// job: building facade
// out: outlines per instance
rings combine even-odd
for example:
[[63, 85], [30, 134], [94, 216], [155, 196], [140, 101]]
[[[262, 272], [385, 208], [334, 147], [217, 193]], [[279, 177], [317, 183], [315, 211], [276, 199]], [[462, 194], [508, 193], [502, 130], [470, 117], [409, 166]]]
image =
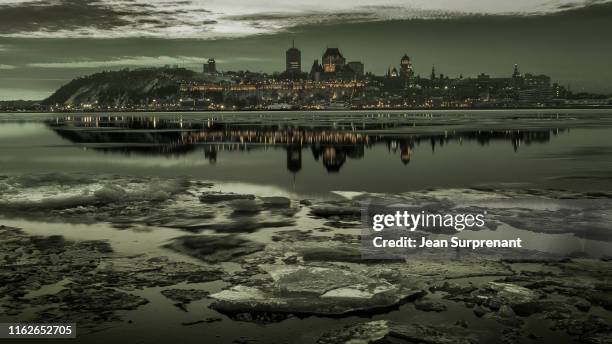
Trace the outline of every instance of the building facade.
[[343, 57], [338, 48], [327, 48], [322, 57], [322, 65], [324, 73], [334, 73], [341, 70], [346, 64], [346, 59]]
[[406, 54], [401, 58], [400, 63], [400, 76], [407, 78], [413, 77], [414, 73], [411, 58]]
[[293, 40], [292, 42], [292, 47], [287, 50], [285, 56], [286, 54], [286, 67], [285, 71], [289, 74], [297, 74], [301, 73], [301, 53], [299, 49], [295, 48]]
[[209, 58], [206, 64], [204, 64], [203, 68], [203, 72], [207, 74], [215, 74], [217, 73], [216, 66], [216, 62], [214, 58]]

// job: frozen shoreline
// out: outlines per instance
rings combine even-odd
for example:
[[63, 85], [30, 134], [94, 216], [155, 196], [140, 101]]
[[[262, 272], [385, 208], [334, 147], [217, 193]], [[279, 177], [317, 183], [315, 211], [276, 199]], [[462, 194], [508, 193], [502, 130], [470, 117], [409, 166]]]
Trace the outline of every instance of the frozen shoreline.
[[[406, 261], [362, 261], [359, 240], [359, 208], [350, 204], [364, 194], [342, 193], [349, 198], [305, 199], [279, 191], [271, 197], [264, 188], [250, 187], [246, 193], [243, 184], [227, 186], [200, 181], [180, 182], [169, 180], [165, 198], [142, 191], [152, 182], [131, 177], [129, 188], [102, 193], [104, 197], [84, 207], [72, 202], [44, 202], [45, 197], [60, 197], [82, 193], [90, 185], [101, 191], [105, 181], [99, 178], [94, 182], [62, 176], [62, 184], [73, 183], [72, 187], [53, 187], [58, 176], [29, 180], [30, 185], [46, 196], [33, 198], [31, 210], [21, 209], [25, 198], [15, 198], [22, 203], [12, 209], [13, 220], [0, 220], [15, 226], [21, 221], [29, 227], [25, 232], [7, 227], [0, 228], [2, 267], [0, 278], [8, 282], [0, 291], [1, 321], [81, 319], [82, 342], [102, 342], [125, 336], [135, 339], [152, 335], [167, 339], [170, 333], [181, 333], [187, 343], [201, 341], [204, 327], [208, 338], [224, 341], [273, 338], [303, 342], [358, 339], [361, 331], [374, 325], [381, 337], [394, 338], [399, 334], [425, 340], [434, 338], [455, 340], [466, 327], [478, 334], [473, 340], [484, 342], [500, 336], [578, 339], [610, 337], [610, 314], [610, 259], [519, 260], [445, 259], [412, 258]], [[403, 195], [418, 202], [457, 199], [488, 203], [501, 196], [497, 193], [442, 190]], [[512, 209], [512, 193], [496, 206], [504, 213]], [[536, 209], [563, 209], [562, 204], [549, 197], [547, 207], [537, 203]], [[150, 327], [165, 322], [172, 329], [163, 335]], [[547, 325], [540, 329], [532, 329], [534, 319]], [[73, 236], [56, 234], [67, 233], [66, 226], [72, 227]], [[53, 218], [55, 223], [41, 222]]]

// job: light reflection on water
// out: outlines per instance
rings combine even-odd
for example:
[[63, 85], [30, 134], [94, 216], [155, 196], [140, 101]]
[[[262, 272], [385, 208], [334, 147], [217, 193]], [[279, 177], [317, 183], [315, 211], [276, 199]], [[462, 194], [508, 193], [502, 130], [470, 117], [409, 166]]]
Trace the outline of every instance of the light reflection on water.
[[610, 119], [600, 112], [587, 112], [580, 115], [551, 113], [519, 114], [510, 111], [489, 113], [412, 114], [408, 113], [288, 114], [261, 113], [249, 114], [217, 114], [173, 115], [169, 114], [53, 115], [26, 117], [31, 120], [0, 120], [0, 162], [5, 173], [62, 172], [109, 173], [161, 176], [186, 176], [198, 179], [230, 181], [275, 186], [299, 193], [322, 194], [332, 191], [398, 192], [431, 188], [458, 188], [484, 185], [585, 190], [610, 189], [612, 154]]
[[[553, 188], [579, 190], [612, 190], [612, 148], [610, 122], [598, 112], [579, 115], [548, 112], [519, 115], [509, 111], [492, 113], [408, 114], [323, 114], [173, 115], [149, 114], [68, 116], [62, 115], [14, 115], [0, 118], [0, 175], [21, 175], [56, 172], [151, 177], [187, 176], [191, 179], [221, 181], [211, 189], [265, 195], [284, 195], [295, 199], [306, 194], [326, 195], [333, 191], [385, 192], [392, 193], [432, 188], [443, 189], [490, 185], [501, 188]], [[119, 325], [86, 337], [88, 342], [106, 342], [110, 339], [129, 339], [165, 342], [173, 340], [178, 332], [187, 341], [206, 339], [216, 333], [229, 342], [236, 334], [281, 342], [311, 342], [322, 330], [363, 320], [357, 317], [333, 319], [311, 317], [306, 319], [291, 318], [281, 323], [263, 325], [232, 321], [207, 308], [209, 300], [191, 303], [188, 313], [180, 311], [159, 293], [159, 287], [136, 292], [153, 302], [128, 314], [131, 325]], [[20, 219], [2, 220], [2, 224], [22, 227], [30, 235], [61, 234], [71, 239], [108, 239], [119, 254], [161, 254], [192, 262], [196, 260], [162, 249], [161, 245], [184, 232], [167, 228], [147, 228], [152, 231], [120, 230], [103, 223], [83, 224], [50, 223]], [[592, 241], [563, 234], [547, 234], [509, 228], [503, 228], [523, 237], [533, 245], [529, 248], [551, 252], [575, 250], [577, 246], [590, 248], [594, 256], [608, 251], [609, 243]], [[385, 319], [401, 321], [418, 317], [420, 321], [440, 322], [446, 315], [417, 313], [409, 304], [396, 311], [372, 316], [370, 320]], [[448, 303], [449, 313], [458, 318], [468, 319], [473, 330], [496, 326], [492, 320], [476, 319], [471, 310]], [[294, 228], [309, 229], [320, 225], [303, 209]], [[268, 242], [277, 228], [242, 234], [254, 241]], [[223, 321], [200, 326], [183, 326], [179, 323], [203, 319], [210, 316], [221, 316]], [[179, 285], [183, 288], [201, 287], [211, 291], [218, 291], [223, 285], [205, 286]], [[460, 235], [469, 238], [481, 237], [483, 233], [465, 231]], [[352, 233], [355, 229], [335, 229], [334, 233]], [[162, 333], [149, 330], [154, 327], [168, 329]], [[156, 338], [142, 338], [155, 332]], [[500, 231], [486, 235], [504, 234]]]

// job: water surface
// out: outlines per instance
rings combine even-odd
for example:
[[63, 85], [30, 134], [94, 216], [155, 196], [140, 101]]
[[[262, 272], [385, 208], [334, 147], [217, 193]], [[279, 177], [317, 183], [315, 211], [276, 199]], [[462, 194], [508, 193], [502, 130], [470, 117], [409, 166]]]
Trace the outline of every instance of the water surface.
[[612, 178], [612, 116], [608, 111], [581, 110], [569, 111], [536, 110], [524, 111], [368, 112], [319, 112], [315, 113], [285, 112], [252, 113], [122, 114], [12, 114], [0, 115], [0, 163], [4, 174], [48, 172], [112, 173], [145, 176], [185, 176], [191, 178], [249, 183], [273, 186], [303, 194], [324, 194], [334, 191], [399, 192], [432, 188], [463, 188], [489, 186], [509, 188], [547, 188], [581, 190], [610, 190]]
[[[163, 248], [170, 241], [186, 233], [168, 223], [188, 221], [235, 222], [226, 206], [202, 204], [197, 197], [203, 192], [217, 191], [268, 196], [286, 196], [299, 208], [293, 225], [236, 233], [242, 237], [273, 246], [272, 236], [284, 231], [302, 231], [314, 236], [357, 235], [359, 228], [335, 228], [318, 232], [327, 222], [309, 215], [309, 206], [300, 204], [299, 199], [343, 198], [370, 193], [398, 194], [409, 200], [434, 200], [446, 205], [451, 198], [458, 207], [474, 204], [522, 215], [524, 220], [489, 231], [460, 233], [466, 239], [520, 234], [528, 243], [527, 249], [557, 254], [576, 253], [598, 257], [609, 253], [612, 236], [602, 227], [609, 223], [610, 215], [597, 207], [592, 213], [599, 230], [585, 233], [558, 232], [560, 199], [573, 192], [574, 197], [599, 197], [612, 189], [612, 114], [608, 111], [511, 110], [507, 111], [289, 112], [246, 113], [0, 114], [0, 224], [22, 228], [29, 235], [61, 235], [70, 240], [107, 240], [118, 256], [167, 256], [173, 260], [204, 264], [196, 259]], [[249, 338], [265, 342], [313, 343], [323, 331], [368, 320], [386, 319], [401, 322], [440, 322], [464, 318], [474, 331], [499, 329], [494, 320], [476, 317], [471, 310], [441, 299], [449, 307], [447, 313], [418, 312], [411, 302], [385, 314], [337, 318], [293, 317], [278, 323], [262, 324], [233, 320], [208, 308], [211, 300], [192, 302], [185, 313], [160, 294], [161, 287], [130, 291], [152, 302], [124, 315], [126, 322], [110, 323], [103, 331], [80, 332], [80, 341], [90, 343], [131, 340], [161, 343], [176, 340], [178, 332], [185, 342], [215, 341], [228, 343]], [[567, 341], [568, 336], [547, 330], [550, 326], [539, 321], [529, 321], [527, 327], [552, 342]], [[223, 281], [198, 284], [179, 284], [175, 288], [200, 288], [214, 293], [226, 287]], [[34, 295], [54, 294], [71, 282], [66, 280], [39, 288]], [[180, 325], [209, 317], [222, 317], [222, 321], [191, 326]], [[515, 203], [506, 195], [543, 196]], [[239, 264], [223, 262], [222, 267], [228, 271], [243, 269]], [[275, 219], [267, 214], [252, 215], [257, 221]], [[535, 220], [551, 222], [548, 226], [532, 226]], [[207, 229], [202, 235], [223, 235]], [[126, 207], [130, 216], [118, 214]], [[214, 218], [202, 216], [213, 211]], [[0, 320], [15, 321], [9, 317]]]

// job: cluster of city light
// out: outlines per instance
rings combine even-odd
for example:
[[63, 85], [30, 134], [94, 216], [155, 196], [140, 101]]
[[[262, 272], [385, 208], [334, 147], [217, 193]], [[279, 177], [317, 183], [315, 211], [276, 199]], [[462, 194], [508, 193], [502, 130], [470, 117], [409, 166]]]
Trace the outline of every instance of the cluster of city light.
[[369, 136], [357, 133], [338, 131], [331, 131], [311, 132], [298, 130], [286, 131], [269, 131], [247, 130], [220, 130], [216, 131], [190, 132], [183, 135], [183, 142], [190, 144], [205, 142], [228, 142], [274, 144], [291, 144], [295, 143], [300, 144], [327, 143], [349, 143], [353, 144], [370, 142]]

